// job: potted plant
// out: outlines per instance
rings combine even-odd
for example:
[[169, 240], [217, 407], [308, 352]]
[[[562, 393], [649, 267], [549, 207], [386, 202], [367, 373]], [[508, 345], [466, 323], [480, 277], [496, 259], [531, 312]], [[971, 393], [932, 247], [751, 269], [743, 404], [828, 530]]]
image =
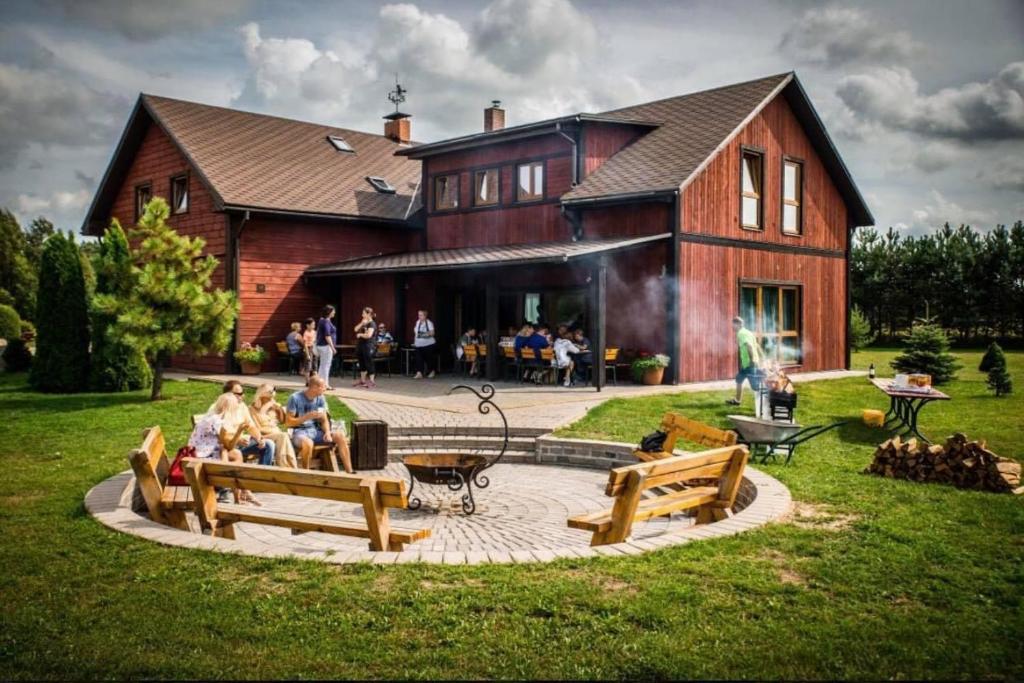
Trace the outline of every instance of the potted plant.
[[259, 374], [263, 362], [267, 359], [268, 355], [267, 351], [258, 345], [252, 345], [247, 342], [243, 342], [241, 348], [234, 353], [234, 358], [240, 363], [242, 374], [252, 375]]
[[665, 368], [669, 365], [670, 359], [667, 355], [661, 354], [656, 354], [651, 356], [641, 357], [634, 360], [631, 366], [631, 370], [634, 378], [639, 378], [640, 382], [646, 385], [657, 385], [662, 383]]

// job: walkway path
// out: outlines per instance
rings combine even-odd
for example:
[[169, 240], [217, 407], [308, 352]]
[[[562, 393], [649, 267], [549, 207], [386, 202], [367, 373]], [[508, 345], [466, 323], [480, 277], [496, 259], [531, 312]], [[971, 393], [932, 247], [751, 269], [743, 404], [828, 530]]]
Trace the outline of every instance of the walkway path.
[[[392, 427], [421, 426], [495, 426], [494, 415], [482, 415], [477, 412], [478, 399], [469, 392], [446, 393], [451, 386], [461, 382], [478, 388], [483, 382], [446, 375], [432, 380], [416, 380], [406, 377], [378, 377], [378, 388], [371, 390], [350, 387], [348, 378], [334, 378], [337, 388], [329, 393], [342, 400], [361, 418], [385, 420]], [[710, 390], [731, 391], [735, 383], [728, 380], [677, 385], [646, 386], [631, 384], [609, 385], [599, 393], [591, 388], [566, 388], [558, 386], [538, 386], [495, 381], [498, 402], [512, 426], [553, 430], [577, 421], [590, 409], [612, 398], [625, 398]], [[206, 375], [169, 372], [167, 379], [187, 379], [220, 383], [235, 378], [248, 387], [269, 381], [279, 388], [303, 386], [297, 377], [277, 374], [249, 375]], [[858, 371], [799, 372], [790, 376], [794, 383], [861, 376], [866, 373]]]

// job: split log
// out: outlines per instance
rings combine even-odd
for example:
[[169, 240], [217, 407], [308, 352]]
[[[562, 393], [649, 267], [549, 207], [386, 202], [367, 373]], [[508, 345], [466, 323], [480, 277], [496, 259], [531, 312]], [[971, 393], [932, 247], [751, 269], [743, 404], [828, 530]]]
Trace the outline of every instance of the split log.
[[985, 441], [969, 441], [965, 435], [958, 433], [948, 438], [945, 445], [926, 445], [913, 438], [904, 442], [898, 436], [879, 444], [872, 460], [864, 472], [887, 477], [923, 482], [935, 482], [946, 483], [963, 488], [1020, 494], [1024, 489], [1021, 485], [1022, 468], [1020, 463], [997, 455], [989, 450]]

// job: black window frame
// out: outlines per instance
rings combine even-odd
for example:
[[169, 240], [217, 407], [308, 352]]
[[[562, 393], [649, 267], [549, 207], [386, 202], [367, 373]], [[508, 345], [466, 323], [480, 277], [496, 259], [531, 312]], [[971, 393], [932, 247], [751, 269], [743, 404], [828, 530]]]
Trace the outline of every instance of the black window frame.
[[384, 194], [396, 194], [396, 188], [389, 183], [385, 178], [378, 176], [366, 176], [367, 182], [378, 192]]
[[[474, 207], [493, 207], [501, 204], [501, 166], [492, 166], [473, 170], [472, 175], [472, 184], [473, 192], [471, 205]], [[492, 201], [482, 202], [479, 197], [478, 175], [485, 174], [493, 171], [495, 175], [495, 184], [494, 195]]]
[[[523, 204], [544, 201], [547, 195], [546, 191], [548, 179], [548, 175], [546, 171], [546, 160], [533, 160], [517, 163], [515, 166], [515, 175], [513, 180], [515, 189], [515, 203]], [[520, 169], [524, 167], [532, 168], [537, 166], [541, 167], [541, 185], [539, 194], [533, 194], [525, 198], [521, 197], [519, 180], [520, 176]], [[532, 187], [533, 175], [531, 170], [530, 177]]]
[[[433, 195], [432, 199], [434, 212], [445, 212], [458, 211], [460, 207], [461, 191], [461, 173], [440, 173], [433, 176]], [[450, 206], [441, 206], [438, 201], [439, 197], [438, 186], [440, 181], [445, 178], [454, 178], [454, 204]]]
[[[766, 154], [764, 149], [746, 146], [741, 146], [739, 158], [738, 195], [738, 203], [739, 211], [738, 220], [740, 229], [762, 233], [765, 229], [765, 215], [764, 206], [766, 181], [765, 174], [766, 167], [765, 160]], [[758, 195], [758, 226], [745, 225], [743, 207], [746, 196], [743, 187], [743, 175], [745, 167], [744, 162], [747, 156], [757, 157], [759, 163], [760, 177], [760, 185]]]
[[[188, 171], [170, 176], [169, 181], [169, 191], [171, 215], [185, 215], [189, 213], [191, 207], [190, 184], [190, 175]], [[185, 194], [187, 203], [184, 211], [176, 211], [175, 182], [184, 179]]]
[[355, 149], [343, 137], [336, 135], [327, 135], [326, 138], [335, 150], [342, 153], [355, 154]]
[[[135, 215], [134, 222], [138, 223], [145, 211], [145, 204], [153, 198], [152, 180], [134, 185], [134, 193]], [[140, 202], [140, 195], [143, 190], [148, 193], [148, 198], [147, 202]]]
[[[803, 159], [793, 156], [783, 155], [780, 167], [780, 192], [779, 229], [783, 235], [791, 237], [802, 237], [804, 233], [804, 209], [805, 163]], [[797, 211], [797, 226], [796, 233], [786, 230], [784, 220], [786, 203], [785, 190], [785, 170], [787, 164], [792, 164], [798, 167], [798, 182], [796, 203]]]

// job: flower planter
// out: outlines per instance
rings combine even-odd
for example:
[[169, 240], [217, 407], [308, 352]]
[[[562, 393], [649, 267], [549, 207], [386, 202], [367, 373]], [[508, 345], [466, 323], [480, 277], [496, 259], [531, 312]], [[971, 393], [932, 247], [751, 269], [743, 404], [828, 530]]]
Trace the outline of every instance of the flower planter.
[[641, 380], [644, 385], [660, 385], [662, 382], [665, 368], [663, 367], [649, 369], [644, 371], [641, 377]]
[[258, 362], [244, 361], [240, 361], [241, 373], [247, 375], [257, 375], [260, 373], [262, 364]]

